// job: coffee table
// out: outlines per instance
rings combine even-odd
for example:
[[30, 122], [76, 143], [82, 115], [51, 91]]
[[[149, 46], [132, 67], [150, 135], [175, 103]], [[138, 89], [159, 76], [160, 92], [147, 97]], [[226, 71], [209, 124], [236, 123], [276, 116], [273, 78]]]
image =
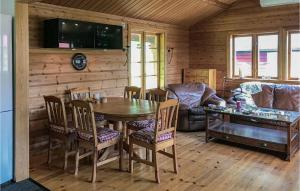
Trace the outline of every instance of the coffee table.
[[294, 155], [299, 149], [299, 129], [300, 113], [298, 112], [280, 110], [274, 109], [258, 108], [252, 111], [238, 111], [233, 107], [227, 107], [222, 109], [216, 108], [205, 107], [206, 117], [206, 142], [215, 139], [219, 139], [227, 141], [246, 145], [261, 148], [278, 152], [284, 154], [286, 160], [290, 161], [292, 155]]

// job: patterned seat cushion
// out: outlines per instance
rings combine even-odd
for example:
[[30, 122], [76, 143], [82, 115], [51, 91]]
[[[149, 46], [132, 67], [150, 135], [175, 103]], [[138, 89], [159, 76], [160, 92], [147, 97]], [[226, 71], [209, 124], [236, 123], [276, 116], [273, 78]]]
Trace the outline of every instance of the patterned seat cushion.
[[[50, 126], [50, 130], [57, 133], [64, 134], [65, 132], [64, 127], [60, 126], [52, 125]], [[74, 129], [73, 124], [72, 122], [68, 122], [67, 134], [70, 134], [75, 133], [75, 127]]]
[[95, 115], [95, 121], [98, 121], [96, 122], [100, 121], [104, 121], [105, 119], [104, 120], [104, 115], [96, 113], [95, 113], [94, 117]]
[[[146, 128], [132, 133], [130, 136], [132, 138], [141, 141], [149, 143], [155, 143], [154, 136], [154, 128]], [[156, 142], [160, 142], [168, 140], [172, 138], [173, 138], [173, 134], [171, 132], [163, 134], [158, 137], [158, 141]]]
[[[98, 141], [99, 143], [103, 143], [111, 140], [120, 136], [120, 132], [118, 131], [113, 130], [108, 128], [97, 128], [97, 135]], [[78, 137], [81, 139], [88, 141], [93, 142], [93, 135], [89, 133], [79, 132], [78, 133]]]
[[155, 121], [154, 119], [150, 119], [150, 120], [133, 121], [131, 121], [127, 123], [127, 127], [131, 130], [137, 131], [142, 129], [149, 128], [154, 128], [155, 126]]

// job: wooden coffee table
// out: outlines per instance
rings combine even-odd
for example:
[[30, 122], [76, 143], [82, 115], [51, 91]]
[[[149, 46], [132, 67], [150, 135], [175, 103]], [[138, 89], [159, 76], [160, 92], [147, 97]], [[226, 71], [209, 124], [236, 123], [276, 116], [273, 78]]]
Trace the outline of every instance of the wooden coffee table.
[[251, 113], [244, 113], [241, 111], [237, 111], [233, 108], [226, 108], [222, 110], [207, 107], [205, 109], [207, 118], [206, 123], [206, 143], [213, 139], [220, 139], [232, 142], [270, 150], [282, 153], [285, 155], [285, 160], [290, 161], [292, 155], [294, 155], [299, 149], [299, 129], [300, 113], [298, 112], [286, 111], [273, 109], [259, 108]]

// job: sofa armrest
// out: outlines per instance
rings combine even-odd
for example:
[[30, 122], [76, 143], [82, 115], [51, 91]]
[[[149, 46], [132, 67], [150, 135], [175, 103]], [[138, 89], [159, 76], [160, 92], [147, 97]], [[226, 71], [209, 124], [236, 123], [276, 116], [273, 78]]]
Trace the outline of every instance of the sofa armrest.
[[224, 100], [216, 95], [213, 95], [209, 97], [203, 104], [203, 105], [207, 106], [208, 104], [212, 104], [220, 106], [220, 105], [225, 106], [226, 103], [225, 100]]

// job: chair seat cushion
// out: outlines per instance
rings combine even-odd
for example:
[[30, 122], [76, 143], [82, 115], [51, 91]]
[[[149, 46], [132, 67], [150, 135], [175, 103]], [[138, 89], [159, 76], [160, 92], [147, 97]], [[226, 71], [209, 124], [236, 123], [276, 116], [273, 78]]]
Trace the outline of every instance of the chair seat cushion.
[[154, 128], [155, 126], [155, 120], [153, 119], [148, 119], [150, 120], [133, 121], [128, 122], [127, 124], [127, 128], [129, 128], [131, 130], [137, 131], [142, 129], [149, 128]]
[[[60, 126], [52, 125], [50, 126], [50, 130], [57, 133], [64, 134], [65, 132], [65, 131], [64, 127]], [[67, 133], [68, 134], [76, 133], [75, 132], [75, 127], [74, 129], [73, 124], [72, 122], [68, 122]]]
[[[99, 143], [103, 143], [119, 137], [121, 132], [113, 130], [109, 128], [99, 128], [98, 126], [97, 131], [97, 135], [98, 141]], [[91, 142], [93, 142], [93, 135], [90, 133], [78, 132], [78, 137], [81, 139]]]
[[[146, 128], [132, 133], [130, 136], [130, 138], [134, 139], [148, 143], [155, 143], [154, 132], [154, 128]], [[173, 134], [170, 132], [168, 133], [166, 133], [159, 136], [157, 142], [160, 142], [168, 140], [173, 138]]]
[[104, 121], [105, 120], [104, 115], [96, 113], [95, 113], [94, 117], [95, 115], [95, 121], [98, 121], [96, 122], [100, 121]]

